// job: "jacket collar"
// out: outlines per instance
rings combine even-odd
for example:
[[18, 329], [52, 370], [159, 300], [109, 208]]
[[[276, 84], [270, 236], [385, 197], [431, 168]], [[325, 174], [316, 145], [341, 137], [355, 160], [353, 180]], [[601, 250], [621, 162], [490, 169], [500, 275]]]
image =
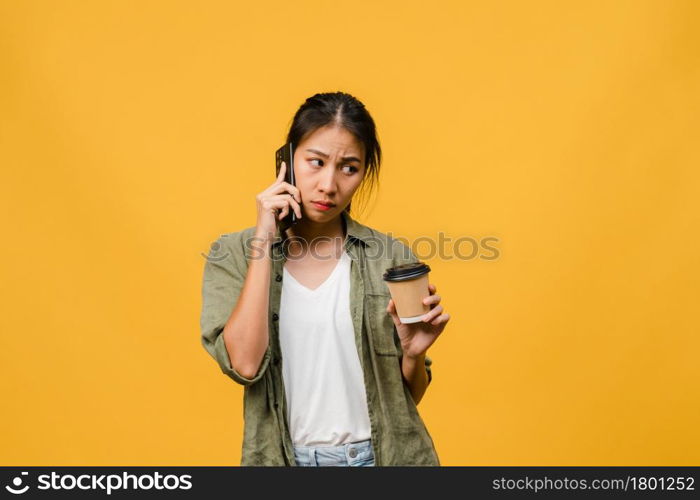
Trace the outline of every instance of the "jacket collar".
[[[348, 244], [355, 240], [360, 242], [366, 246], [372, 236], [372, 231], [366, 226], [353, 219], [347, 211], [343, 210], [341, 216], [345, 225]], [[287, 239], [286, 232], [284, 235], [278, 226], [272, 245], [273, 249], [278, 247]]]

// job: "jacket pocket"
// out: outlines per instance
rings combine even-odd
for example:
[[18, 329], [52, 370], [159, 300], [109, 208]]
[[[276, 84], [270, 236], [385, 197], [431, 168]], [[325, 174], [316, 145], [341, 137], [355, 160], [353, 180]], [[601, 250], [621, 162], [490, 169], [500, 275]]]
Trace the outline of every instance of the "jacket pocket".
[[370, 293], [365, 296], [370, 326], [370, 331], [373, 348], [376, 354], [381, 355], [399, 357], [399, 352], [397, 349], [398, 338], [392, 316], [385, 310], [392, 295], [380, 293]]

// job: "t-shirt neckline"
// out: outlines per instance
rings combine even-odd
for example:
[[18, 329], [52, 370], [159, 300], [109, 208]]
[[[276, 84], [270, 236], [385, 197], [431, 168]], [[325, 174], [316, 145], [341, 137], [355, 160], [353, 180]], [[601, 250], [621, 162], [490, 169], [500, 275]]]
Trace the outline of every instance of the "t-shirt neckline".
[[322, 283], [314, 289], [311, 289], [302, 284], [283, 266], [283, 273], [295, 286], [310, 295], [316, 295], [321, 290], [325, 288], [335, 280], [345, 259], [349, 257], [345, 251], [343, 250], [340, 257], [332, 271]]

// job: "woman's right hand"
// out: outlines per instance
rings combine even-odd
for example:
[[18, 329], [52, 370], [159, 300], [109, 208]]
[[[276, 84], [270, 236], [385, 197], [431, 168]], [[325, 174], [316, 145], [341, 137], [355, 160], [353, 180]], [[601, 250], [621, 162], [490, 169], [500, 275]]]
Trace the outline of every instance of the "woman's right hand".
[[284, 181], [286, 170], [286, 163], [282, 162], [278, 176], [273, 184], [256, 196], [257, 210], [257, 214], [256, 233], [264, 235], [274, 235], [276, 231], [278, 221], [282, 220], [289, 212], [290, 208], [295, 211], [297, 218], [301, 218], [301, 196], [298, 188]]

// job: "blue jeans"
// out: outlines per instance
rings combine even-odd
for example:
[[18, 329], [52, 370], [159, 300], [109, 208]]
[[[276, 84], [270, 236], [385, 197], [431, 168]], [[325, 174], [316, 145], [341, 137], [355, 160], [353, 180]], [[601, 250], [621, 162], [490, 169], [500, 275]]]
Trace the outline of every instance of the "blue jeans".
[[345, 444], [337, 446], [322, 446], [316, 447], [294, 446], [295, 459], [297, 466], [374, 466], [374, 456], [371, 444], [371, 440], [366, 440], [358, 442]]

